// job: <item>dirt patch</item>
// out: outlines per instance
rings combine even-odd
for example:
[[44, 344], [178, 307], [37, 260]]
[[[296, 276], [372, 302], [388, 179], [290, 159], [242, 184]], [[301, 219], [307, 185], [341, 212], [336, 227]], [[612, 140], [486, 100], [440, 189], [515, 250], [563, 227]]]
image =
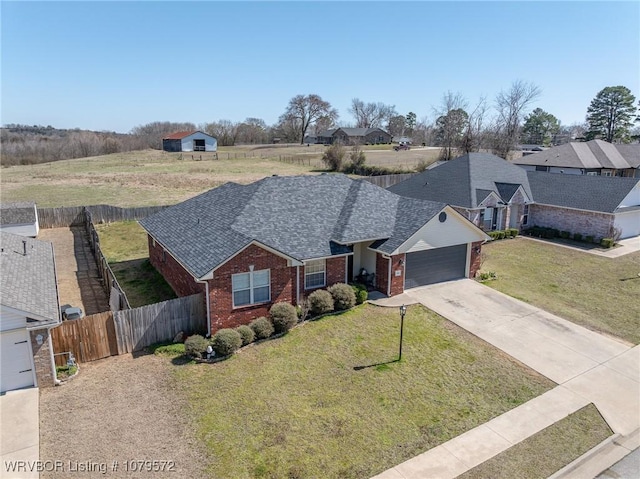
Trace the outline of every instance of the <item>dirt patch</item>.
[[83, 227], [41, 229], [37, 239], [53, 242], [54, 248], [60, 305], [69, 304], [73, 306], [80, 306], [87, 315], [103, 312], [109, 310], [108, 298], [104, 290], [94, 258], [90, 248], [86, 232]]
[[[40, 460], [62, 461], [65, 471], [41, 473], [41, 478], [112, 477], [202, 477], [205, 457], [191, 433], [184, 412], [187, 405], [180, 393], [174, 386], [168, 359], [150, 355], [137, 356], [123, 355], [81, 365], [80, 374], [73, 380], [59, 387], [42, 389], [40, 393]], [[175, 465], [172, 472], [127, 472], [125, 461], [172, 461]], [[88, 462], [106, 465], [108, 471], [104, 475], [99, 471], [88, 473], [73, 472], [69, 466]], [[118, 461], [117, 471], [113, 469], [114, 461]]]

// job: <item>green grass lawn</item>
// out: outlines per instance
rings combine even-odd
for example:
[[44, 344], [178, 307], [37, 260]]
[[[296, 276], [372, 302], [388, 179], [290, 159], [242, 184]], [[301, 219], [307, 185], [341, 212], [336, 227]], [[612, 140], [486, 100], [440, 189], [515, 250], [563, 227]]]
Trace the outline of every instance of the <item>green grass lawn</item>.
[[613, 259], [607, 258], [522, 238], [492, 242], [482, 247], [487, 257], [481, 270], [497, 272], [498, 280], [485, 283], [493, 288], [588, 328], [618, 337], [635, 344], [640, 343], [640, 302], [637, 295], [640, 290], [640, 252]]
[[[369, 477], [446, 441], [541, 394], [552, 387], [553, 383], [434, 313], [420, 306], [411, 306], [405, 319], [403, 362], [389, 362], [397, 359], [399, 336], [399, 315], [396, 309], [365, 305], [348, 312], [304, 324], [283, 337], [246, 348], [227, 361], [214, 364], [187, 364], [174, 366], [176, 387], [186, 394], [190, 402], [191, 425], [208, 451], [209, 476], [222, 478], [285, 477], [361, 478]], [[375, 365], [359, 370], [354, 367]]]
[[497, 479], [502, 478], [509, 479], [513, 478], [524, 479], [544, 479], [556, 472], [594, 447], [613, 434], [611, 430], [594, 405], [590, 404], [485, 462], [461, 475], [456, 479]]
[[175, 293], [164, 279], [150, 263], [148, 257], [148, 251], [147, 234], [137, 222], [133, 221], [95, 225], [99, 235], [101, 248], [119, 283], [124, 290], [131, 307], [137, 307], [155, 303], [175, 298]]

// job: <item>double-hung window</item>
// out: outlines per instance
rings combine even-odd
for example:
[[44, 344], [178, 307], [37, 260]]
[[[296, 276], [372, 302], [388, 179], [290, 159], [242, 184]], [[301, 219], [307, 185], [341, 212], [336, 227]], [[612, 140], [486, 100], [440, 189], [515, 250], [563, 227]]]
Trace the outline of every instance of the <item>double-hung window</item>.
[[233, 303], [234, 307], [270, 302], [270, 270], [253, 271], [232, 275]]
[[326, 262], [323, 258], [322, 260], [318, 260], [310, 261], [305, 264], [305, 289], [310, 289], [317, 288], [325, 286], [326, 282]]

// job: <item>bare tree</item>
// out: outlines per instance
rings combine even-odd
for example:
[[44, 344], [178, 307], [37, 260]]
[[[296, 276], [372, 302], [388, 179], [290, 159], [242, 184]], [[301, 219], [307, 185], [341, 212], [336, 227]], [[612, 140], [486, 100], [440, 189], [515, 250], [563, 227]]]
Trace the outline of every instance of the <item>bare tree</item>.
[[224, 146], [231, 146], [235, 145], [239, 130], [239, 124], [228, 120], [221, 120], [203, 125], [203, 130], [210, 135], [216, 138], [219, 145]]
[[308, 129], [319, 120], [327, 117], [336, 122], [338, 115], [337, 110], [333, 108], [329, 102], [323, 100], [319, 95], [313, 94], [307, 95], [297, 95], [291, 99], [284, 114], [280, 116], [279, 124], [285, 125], [294, 132], [297, 140], [302, 144]]
[[453, 93], [449, 91], [443, 95], [440, 106], [435, 112], [437, 116], [436, 125], [436, 139], [438, 146], [442, 146], [441, 159], [446, 160], [453, 159], [461, 149], [463, 135], [467, 128], [469, 117], [466, 111], [467, 105], [467, 101], [461, 93]]
[[262, 144], [268, 142], [268, 128], [264, 120], [257, 118], [248, 118], [237, 126], [237, 136], [236, 141], [241, 144]]
[[179, 122], [157, 121], [152, 123], [136, 126], [131, 130], [131, 134], [137, 137], [144, 144], [144, 148], [162, 149], [162, 139], [170, 134], [181, 131], [192, 131], [196, 130], [195, 124], [187, 122], [177, 123]]
[[391, 118], [398, 115], [393, 105], [388, 105], [379, 102], [377, 103], [372, 102], [366, 103], [357, 98], [353, 98], [351, 106], [348, 111], [354, 116], [357, 128], [381, 128], [384, 124], [388, 123]]
[[481, 97], [475, 107], [469, 115], [466, 128], [461, 141], [460, 148], [466, 154], [479, 151], [485, 141], [485, 126], [484, 124], [485, 118], [488, 108], [485, 97]]
[[514, 149], [518, 142], [522, 123], [530, 105], [540, 96], [541, 92], [540, 88], [534, 84], [520, 80], [513, 82], [508, 91], [503, 90], [496, 96], [495, 103], [497, 114], [493, 135], [493, 150], [495, 154], [506, 159], [510, 151]]

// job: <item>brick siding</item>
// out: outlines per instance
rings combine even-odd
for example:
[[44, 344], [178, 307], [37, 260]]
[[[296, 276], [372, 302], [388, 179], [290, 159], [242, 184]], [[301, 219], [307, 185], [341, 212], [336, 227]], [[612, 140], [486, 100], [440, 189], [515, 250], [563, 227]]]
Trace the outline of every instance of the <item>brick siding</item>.
[[480, 268], [481, 264], [481, 255], [482, 241], [472, 243], [471, 248], [471, 254], [470, 259], [469, 272], [468, 277], [473, 279]]
[[376, 260], [375, 283], [375, 288], [386, 295], [388, 292], [388, 260], [383, 257], [381, 253], [376, 253]]
[[[29, 331], [37, 384], [39, 388], [51, 387], [55, 385], [56, 374], [51, 357], [52, 352], [49, 335], [49, 330], [46, 328]], [[36, 338], [39, 334], [43, 337], [43, 342], [39, 346]]]
[[154, 247], [154, 240], [148, 235], [149, 256], [150, 262], [160, 273], [178, 296], [187, 296], [205, 292], [205, 284], [197, 283], [191, 274], [184, 269], [168, 252], [163, 255], [163, 248], [160, 244], [156, 242]]
[[577, 210], [536, 204], [532, 204], [530, 207], [528, 226], [536, 226], [553, 228], [563, 231], [567, 231], [572, 234], [579, 233], [585, 236], [593, 236], [596, 238], [608, 237], [610, 229], [614, 222], [614, 215], [605, 213]]
[[[405, 254], [399, 254], [391, 257], [392, 264], [391, 279], [391, 288], [390, 295], [392, 296], [404, 293], [404, 282], [405, 274], [406, 258]], [[396, 276], [396, 270], [401, 272], [399, 276]]]

